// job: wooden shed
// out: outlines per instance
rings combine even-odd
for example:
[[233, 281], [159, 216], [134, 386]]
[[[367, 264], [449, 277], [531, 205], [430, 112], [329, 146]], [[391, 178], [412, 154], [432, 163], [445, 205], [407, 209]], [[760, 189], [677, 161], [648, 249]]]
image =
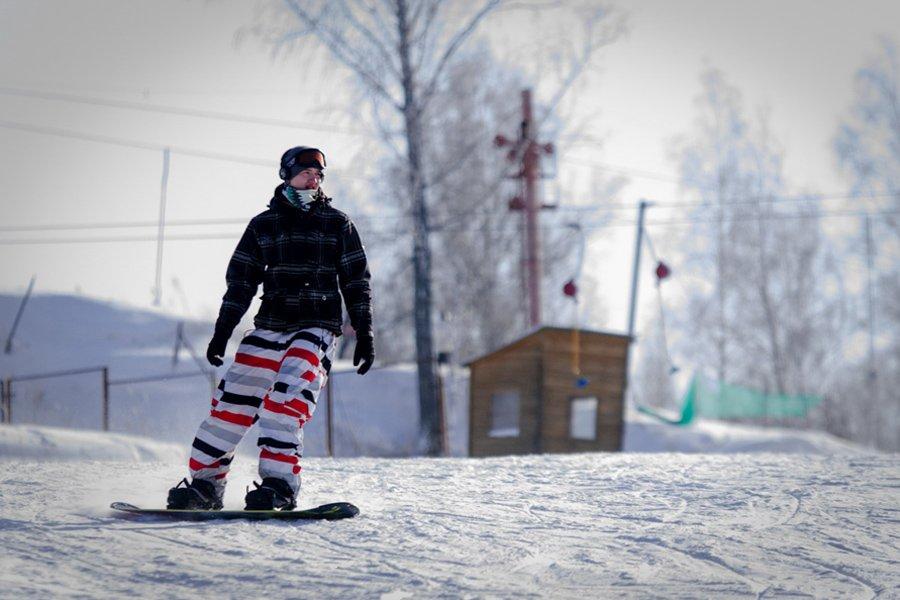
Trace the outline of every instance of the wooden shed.
[[543, 327], [503, 347], [470, 362], [469, 456], [604, 451], [620, 451], [622, 442], [628, 349], [628, 335], [553, 327]]

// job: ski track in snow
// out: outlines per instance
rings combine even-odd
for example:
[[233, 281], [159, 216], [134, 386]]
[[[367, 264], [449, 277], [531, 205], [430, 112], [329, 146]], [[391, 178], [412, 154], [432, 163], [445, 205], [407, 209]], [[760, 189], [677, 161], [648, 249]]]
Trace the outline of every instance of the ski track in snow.
[[[0, 597], [237, 597], [418, 598], [424, 597], [569, 598], [900, 598], [900, 463], [897, 455], [832, 456], [774, 455], [591, 454], [465, 459], [305, 459], [302, 507], [345, 499], [363, 510], [358, 518], [336, 522], [175, 522], [157, 517], [120, 518], [106, 508], [113, 499], [148, 506], [163, 506], [166, 490], [184, 475], [182, 466], [172, 464], [83, 461], [62, 463], [0, 462]], [[240, 507], [245, 485], [255, 476], [253, 461], [238, 457], [225, 505]]]

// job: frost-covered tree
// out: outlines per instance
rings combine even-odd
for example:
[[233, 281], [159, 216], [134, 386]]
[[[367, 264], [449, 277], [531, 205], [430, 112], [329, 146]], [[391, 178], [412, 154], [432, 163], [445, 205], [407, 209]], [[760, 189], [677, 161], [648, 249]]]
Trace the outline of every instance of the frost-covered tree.
[[[456, 58], [491, 14], [501, 7], [540, 11], [560, 7], [539, 2], [504, 3], [500, 0], [484, 0], [477, 2], [430, 0], [318, 0], [312, 1], [270, 1], [251, 31], [276, 47], [314, 45], [314, 51], [346, 67], [371, 102], [371, 112], [384, 140], [402, 160], [402, 185], [394, 190], [409, 211], [410, 247], [413, 292], [411, 304], [415, 335], [415, 351], [418, 370], [420, 407], [424, 439], [430, 452], [437, 450], [437, 423], [433, 328], [433, 251], [432, 247], [434, 191], [435, 180], [445, 176], [429, 160], [428, 153], [444, 136], [445, 131], [435, 131], [428, 124], [429, 115]], [[569, 72], [574, 78], [594, 50], [607, 40], [604, 29], [588, 27], [587, 54], [575, 63]], [[588, 3], [581, 7], [582, 23], [590, 26], [605, 19], [605, 11]], [[570, 35], [564, 41], [568, 43], [578, 36]], [[489, 139], [493, 132], [480, 132]]]
[[751, 386], [768, 392], [792, 394], [821, 392], [825, 377], [840, 357], [834, 350], [834, 339], [839, 339], [842, 325], [840, 296], [825, 291], [838, 278], [820, 223], [818, 206], [814, 196], [787, 198], [782, 166], [782, 151], [767, 131], [765, 114], [754, 128], [745, 117], [740, 94], [717, 69], [703, 74], [703, 91], [697, 102], [698, 117], [694, 131], [676, 141], [674, 154], [679, 164], [684, 192], [703, 204], [690, 215], [693, 224], [683, 241], [685, 279], [695, 282], [684, 317], [676, 321], [689, 345], [679, 348], [697, 367], [712, 367], [719, 380]]
[[900, 450], [900, 332], [900, 59], [896, 43], [887, 37], [879, 39], [879, 51], [858, 70], [855, 77], [855, 99], [839, 126], [834, 142], [837, 163], [849, 179], [855, 203], [871, 212], [869, 223], [861, 222], [860, 241], [853, 249], [864, 257], [863, 264], [869, 263], [871, 281], [856, 302], [859, 307], [858, 338], [873, 338], [865, 345], [872, 349], [843, 373], [839, 395], [862, 397], [866, 400], [865, 410], [849, 415], [834, 407], [835, 419], [852, 433], [885, 449]]
[[[432, 243], [435, 260], [433, 271], [438, 349], [451, 352], [455, 358], [464, 360], [488, 352], [522, 334], [527, 328], [521, 269], [523, 240], [521, 214], [509, 210], [508, 201], [516, 190], [509, 176], [516, 168], [506, 160], [506, 150], [495, 147], [492, 133], [515, 131], [521, 118], [521, 108], [517, 102], [525, 77], [494, 59], [487, 45], [480, 44], [461, 54], [449, 68], [446, 83], [439, 88], [422, 121], [432, 132], [440, 132], [426, 148], [426, 158], [434, 175], [429, 186], [432, 202]], [[582, 237], [565, 226], [566, 215], [542, 214], [546, 226], [543, 232], [545, 287], [545, 314], [551, 318], [564, 314], [568, 325], [574, 325], [570, 300], [561, 295], [561, 284], [574, 273]], [[412, 313], [407, 298], [388, 291], [393, 311], [408, 316]], [[409, 281], [408, 255], [388, 278], [394, 281]], [[581, 295], [588, 296], [597, 283], [587, 281]], [[386, 170], [401, 168], [388, 158]], [[408, 348], [396, 344], [393, 350], [401, 352]], [[600, 195], [595, 199], [599, 205], [608, 196]]]

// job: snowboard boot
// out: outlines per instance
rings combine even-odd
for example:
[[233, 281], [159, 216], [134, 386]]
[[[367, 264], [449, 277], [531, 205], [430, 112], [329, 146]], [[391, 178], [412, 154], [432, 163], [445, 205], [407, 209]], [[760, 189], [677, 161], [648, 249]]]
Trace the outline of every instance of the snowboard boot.
[[190, 484], [186, 478], [168, 491], [167, 509], [172, 510], [176, 509], [185, 510], [221, 510], [223, 506], [222, 498], [213, 483], [203, 479], [193, 479]]
[[275, 477], [265, 477], [261, 484], [253, 482], [256, 489], [248, 491], [245, 498], [245, 510], [293, 510], [296, 506], [296, 500], [292, 489], [285, 480]]

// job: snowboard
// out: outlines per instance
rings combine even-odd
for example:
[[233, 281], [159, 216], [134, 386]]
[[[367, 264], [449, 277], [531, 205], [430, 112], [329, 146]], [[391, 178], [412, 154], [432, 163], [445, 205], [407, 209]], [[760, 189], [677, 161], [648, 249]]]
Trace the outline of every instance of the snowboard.
[[359, 514], [359, 509], [352, 504], [343, 502], [324, 504], [314, 508], [290, 511], [268, 510], [180, 510], [158, 509], [144, 509], [125, 502], [114, 502], [110, 505], [111, 509], [135, 515], [147, 515], [168, 517], [177, 520], [190, 520], [194, 521], [247, 519], [252, 520], [336, 520], [354, 517]]

